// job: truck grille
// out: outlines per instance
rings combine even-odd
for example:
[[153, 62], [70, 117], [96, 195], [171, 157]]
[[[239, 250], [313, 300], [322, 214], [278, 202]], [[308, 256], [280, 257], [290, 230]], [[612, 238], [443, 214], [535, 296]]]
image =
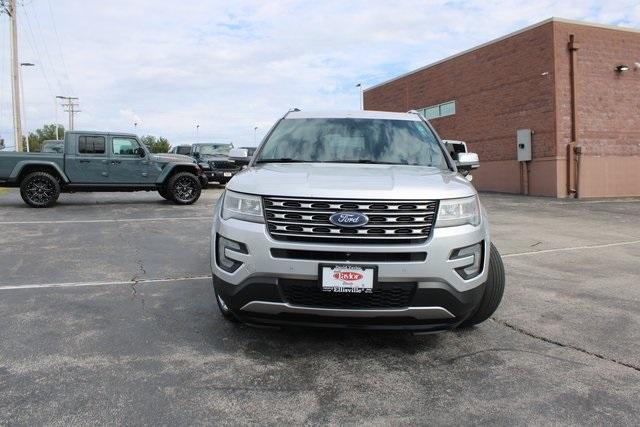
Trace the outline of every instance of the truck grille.
[[280, 279], [279, 283], [284, 297], [287, 302], [294, 305], [324, 308], [359, 308], [363, 309], [382, 308], [400, 308], [409, 306], [416, 290], [416, 283], [390, 283], [382, 282], [375, 285], [372, 293], [335, 293], [322, 291], [317, 281], [307, 280]]
[[221, 161], [210, 161], [209, 163], [211, 168], [217, 170], [239, 170], [240, 168], [235, 162]]
[[[435, 222], [438, 202], [425, 200], [398, 200], [394, 201], [364, 200], [303, 199], [276, 197], [264, 197], [265, 216], [270, 235], [276, 239], [294, 241], [312, 241], [352, 243], [371, 243], [375, 242], [398, 243], [413, 242], [428, 239]], [[330, 216], [341, 211], [355, 211], [366, 215], [369, 219], [368, 224], [355, 228], [344, 228], [336, 226], [329, 221]]]

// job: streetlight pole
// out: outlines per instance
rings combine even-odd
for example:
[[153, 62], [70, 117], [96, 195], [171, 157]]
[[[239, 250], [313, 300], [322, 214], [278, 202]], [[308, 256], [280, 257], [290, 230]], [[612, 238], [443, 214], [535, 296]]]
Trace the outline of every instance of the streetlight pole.
[[20, 78], [21, 84], [20, 84], [22, 108], [22, 123], [24, 126], [26, 132], [26, 152], [30, 152], [29, 136], [26, 115], [26, 105], [24, 93], [24, 81], [23, 77], [22, 72], [23, 67], [33, 67], [36, 65], [28, 62], [20, 63]]
[[199, 129], [200, 125], [198, 124], [196, 124], [196, 142], [199, 142]]
[[360, 109], [363, 110], [363, 96], [362, 85], [363, 84], [360, 83], [356, 84], [356, 87], [359, 88], [359, 95]]
[[258, 127], [256, 125], [254, 128], [254, 144], [255, 146], [257, 141], [256, 134], [257, 136], [257, 131]]

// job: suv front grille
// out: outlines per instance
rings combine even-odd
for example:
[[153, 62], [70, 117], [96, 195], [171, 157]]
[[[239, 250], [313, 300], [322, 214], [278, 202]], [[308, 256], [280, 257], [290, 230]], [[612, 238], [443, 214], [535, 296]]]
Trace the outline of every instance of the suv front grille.
[[[341, 200], [325, 199], [304, 199], [277, 197], [264, 197], [265, 216], [269, 232], [273, 238], [282, 240], [363, 243], [383, 242], [392, 243], [405, 243], [426, 240], [429, 236], [435, 222], [438, 202], [426, 200], [400, 200], [392, 201], [348, 199]], [[354, 211], [367, 215], [369, 222], [365, 225], [355, 228], [344, 228], [336, 226], [329, 221], [329, 216], [341, 211]]]
[[372, 293], [335, 293], [322, 291], [317, 281], [311, 280], [279, 279], [279, 284], [286, 302], [294, 305], [324, 308], [355, 308], [368, 309], [379, 308], [397, 308], [408, 307], [415, 293], [417, 283], [393, 283], [381, 282], [376, 284]]
[[239, 164], [238, 166], [235, 162], [225, 161], [210, 161], [209, 163], [211, 168], [213, 169], [220, 170], [236, 170], [240, 169]]

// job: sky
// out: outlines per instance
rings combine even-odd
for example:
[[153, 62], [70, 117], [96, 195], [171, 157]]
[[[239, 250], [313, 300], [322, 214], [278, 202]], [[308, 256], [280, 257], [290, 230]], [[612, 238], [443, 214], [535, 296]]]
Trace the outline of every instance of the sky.
[[[174, 146], [181, 143], [231, 141], [237, 146], [255, 145], [279, 117], [292, 107], [308, 110], [354, 110], [360, 107], [360, 82], [365, 88], [553, 16], [640, 29], [640, 0], [593, 1], [589, 0], [537, 1], [401, 1], [320, 1], [106, 0], [18, 0], [18, 40], [20, 61], [37, 64], [22, 71], [27, 130], [31, 130], [56, 121], [66, 126], [67, 116], [55, 102], [55, 95], [78, 96], [81, 112], [76, 115], [76, 129], [130, 132], [167, 137]], [[8, 16], [0, 14], [0, 135], [8, 146], [13, 145], [9, 51]]]

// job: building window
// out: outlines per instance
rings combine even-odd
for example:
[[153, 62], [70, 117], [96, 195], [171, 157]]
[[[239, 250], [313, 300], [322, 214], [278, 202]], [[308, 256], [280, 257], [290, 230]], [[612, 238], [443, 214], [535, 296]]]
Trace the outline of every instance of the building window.
[[419, 109], [418, 111], [423, 114], [426, 119], [432, 119], [445, 116], [454, 115], [456, 111], [456, 105], [455, 101], [449, 101], [444, 103]]

